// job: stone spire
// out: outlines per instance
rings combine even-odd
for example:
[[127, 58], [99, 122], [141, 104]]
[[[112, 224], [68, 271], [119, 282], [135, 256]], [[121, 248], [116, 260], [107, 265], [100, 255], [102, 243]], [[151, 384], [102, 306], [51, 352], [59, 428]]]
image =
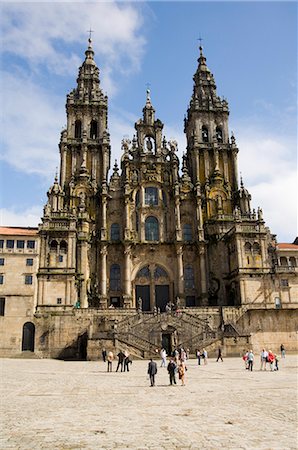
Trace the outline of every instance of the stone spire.
[[99, 69], [96, 64], [94, 60], [94, 51], [92, 47], [92, 41], [90, 37], [88, 40], [88, 47], [85, 53], [85, 59], [79, 70], [77, 81], [76, 97], [80, 99], [89, 100], [98, 100], [102, 98], [103, 94], [99, 86], [100, 85], [99, 74]]
[[153, 107], [151, 102], [150, 91], [151, 90], [147, 89], [146, 94], [146, 103], [143, 109], [143, 120], [144, 124], [153, 126], [155, 119], [155, 110]]
[[190, 104], [190, 109], [201, 110], [211, 110], [218, 109], [224, 111], [228, 111], [228, 104], [226, 100], [220, 98], [217, 94], [216, 89], [216, 85], [213, 74], [210, 71], [206, 63], [206, 58], [203, 53], [203, 49], [200, 45], [200, 55], [198, 59], [198, 67], [196, 72], [193, 78], [194, 82], [194, 89], [192, 97]]

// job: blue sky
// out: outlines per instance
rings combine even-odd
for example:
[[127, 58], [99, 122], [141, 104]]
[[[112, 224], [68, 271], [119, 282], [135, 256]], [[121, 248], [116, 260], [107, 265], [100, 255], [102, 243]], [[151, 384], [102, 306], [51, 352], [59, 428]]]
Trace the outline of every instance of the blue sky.
[[112, 141], [112, 164], [120, 155], [120, 142], [124, 135], [132, 135], [135, 121], [140, 117], [145, 101], [146, 84], [150, 82], [151, 96], [157, 115], [164, 123], [166, 139], [177, 138], [180, 156], [184, 150], [183, 119], [192, 92], [193, 78], [197, 65], [199, 39], [201, 34], [208, 66], [215, 76], [218, 94], [227, 98], [230, 109], [230, 130], [234, 131], [239, 148], [239, 167], [246, 185], [253, 197], [253, 207], [261, 206], [267, 224], [280, 242], [292, 242], [297, 233], [297, 5], [293, 2], [151, 2], [145, 3], [35, 2], [9, 3], [0, 4], [2, 45], [1, 50], [1, 149], [1, 225], [35, 226], [39, 223], [47, 191], [53, 180], [56, 168], [59, 164], [58, 144], [61, 130], [65, 123], [65, 95], [75, 87], [78, 67], [83, 60], [87, 42], [87, 30], [92, 27], [95, 58], [100, 69], [102, 87], [109, 97], [109, 125]]

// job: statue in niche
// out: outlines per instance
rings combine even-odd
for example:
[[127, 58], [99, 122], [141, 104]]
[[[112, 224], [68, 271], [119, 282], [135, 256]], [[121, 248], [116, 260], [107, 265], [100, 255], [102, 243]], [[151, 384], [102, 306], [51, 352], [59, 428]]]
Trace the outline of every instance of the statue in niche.
[[217, 206], [217, 211], [220, 215], [223, 211], [223, 201], [221, 196], [219, 194], [216, 198]]
[[152, 153], [153, 149], [153, 145], [152, 140], [149, 136], [147, 139], [146, 137], [146, 149], [148, 153]]
[[139, 182], [138, 181], [138, 171], [136, 170], [134, 170], [132, 174], [132, 181], [135, 183]]

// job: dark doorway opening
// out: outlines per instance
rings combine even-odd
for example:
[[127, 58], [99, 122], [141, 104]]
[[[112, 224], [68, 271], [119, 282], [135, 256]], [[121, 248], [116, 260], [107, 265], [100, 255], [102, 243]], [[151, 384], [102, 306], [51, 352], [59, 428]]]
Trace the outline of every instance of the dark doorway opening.
[[87, 358], [87, 345], [88, 339], [87, 332], [83, 333], [83, 334], [78, 336], [78, 356], [79, 360], [84, 360], [84, 362]]
[[155, 288], [155, 300], [156, 306], [158, 309], [159, 307], [161, 312], [165, 312], [166, 308], [166, 305], [169, 301], [169, 286], [167, 285], [156, 285]]
[[162, 333], [162, 346], [166, 351], [167, 355], [171, 355], [173, 350], [172, 347], [172, 337], [170, 333]]
[[34, 324], [30, 322], [26, 322], [23, 327], [22, 340], [22, 351], [29, 351], [34, 352], [35, 331], [35, 326]]
[[186, 307], [192, 307], [196, 306], [195, 303], [195, 296], [186, 296]]
[[141, 298], [142, 300], [142, 310], [145, 311], [150, 311], [150, 286], [146, 285], [145, 286], [137, 285], [136, 288], [136, 301], [138, 304], [138, 299]]

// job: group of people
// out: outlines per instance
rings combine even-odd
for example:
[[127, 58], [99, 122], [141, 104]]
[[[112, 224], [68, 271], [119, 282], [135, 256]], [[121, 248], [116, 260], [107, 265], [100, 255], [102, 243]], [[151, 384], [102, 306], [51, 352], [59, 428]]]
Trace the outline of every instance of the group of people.
[[[267, 363], [269, 365], [270, 371], [278, 371], [279, 369], [278, 363], [279, 359], [278, 355], [274, 353], [270, 350], [268, 351], [264, 348], [263, 348], [260, 355], [260, 370], [266, 371], [267, 367]], [[252, 371], [253, 369], [255, 357], [252, 350], [248, 350], [243, 352], [243, 358], [245, 366], [245, 369]], [[285, 348], [283, 344], [281, 344], [280, 349], [282, 358], [285, 358]]]
[[[202, 352], [200, 349], [196, 349], [196, 355], [198, 363], [198, 365], [201, 365], [201, 360], [203, 360], [205, 366], [208, 362], [208, 354], [206, 349], [204, 348], [203, 347]], [[221, 352], [220, 348], [220, 356], [222, 360]]]
[[[132, 364], [132, 360], [128, 352], [120, 350], [118, 354], [117, 355], [118, 361], [116, 371], [117, 373], [120, 368], [121, 372], [129, 372], [129, 365]], [[107, 370], [108, 372], [112, 372], [112, 364], [114, 359], [114, 355], [112, 351], [107, 352], [105, 348], [103, 348], [102, 351], [102, 357], [104, 362], [108, 361], [107, 362]]]
[[[189, 357], [189, 349], [185, 350], [182, 347], [178, 349], [174, 349], [170, 357], [168, 364], [167, 363], [167, 354], [165, 349], [163, 347], [160, 351], [161, 363], [161, 367], [167, 368], [169, 376], [170, 385], [177, 385], [176, 377], [177, 373], [182, 386], [185, 386], [185, 375], [187, 370], [186, 361]], [[150, 359], [147, 372], [150, 380], [150, 386], [155, 386], [155, 377], [157, 373], [157, 363], [152, 359]]]

